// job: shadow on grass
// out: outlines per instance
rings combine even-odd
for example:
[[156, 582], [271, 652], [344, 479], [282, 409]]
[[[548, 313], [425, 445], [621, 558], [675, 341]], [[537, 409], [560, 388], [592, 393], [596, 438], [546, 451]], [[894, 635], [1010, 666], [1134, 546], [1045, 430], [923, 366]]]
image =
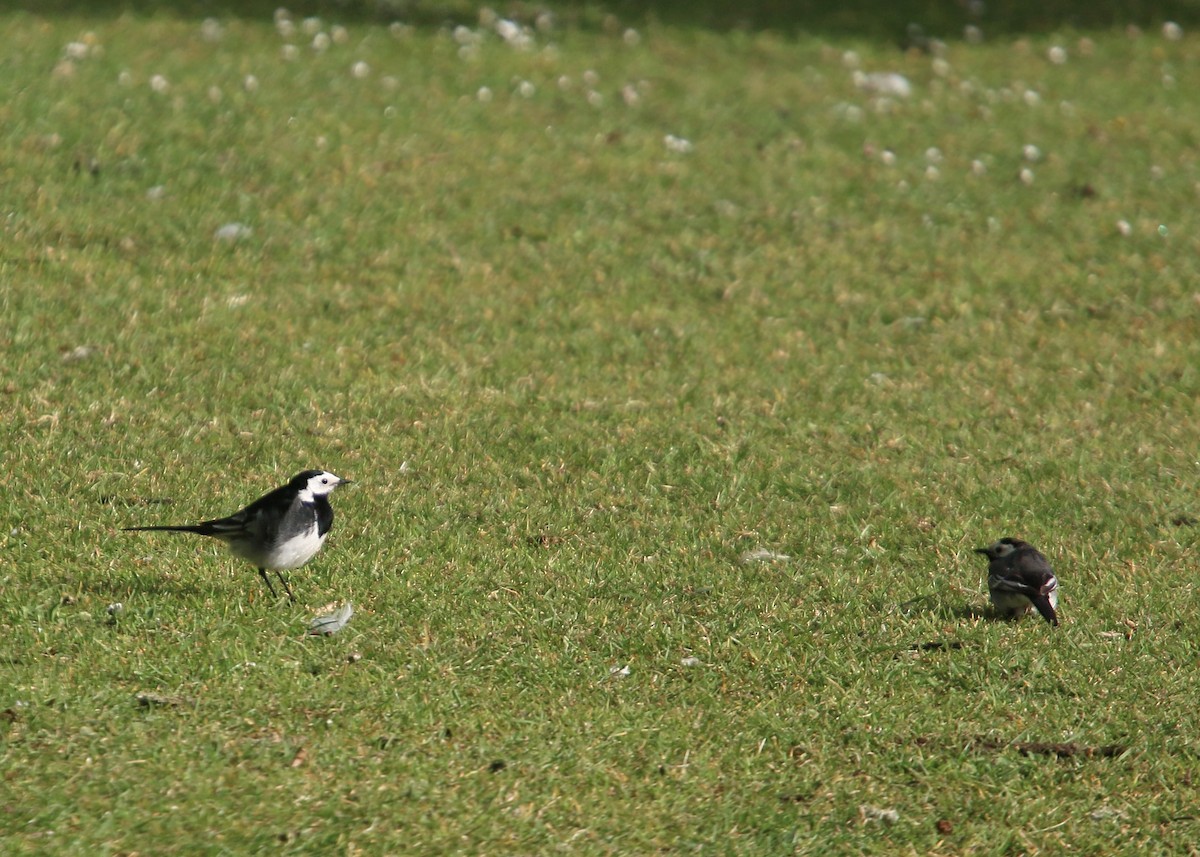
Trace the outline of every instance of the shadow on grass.
[[1169, 19], [1185, 26], [1200, 22], [1200, 0], [1118, 0], [1102, 3], [1062, 0], [901, 0], [894, 2], [831, 3], [826, 0], [753, 0], [734, 4], [723, 0], [609, 0], [605, 2], [573, 2], [566, 0], [315, 0], [311, 3], [282, 0], [0, 0], [0, 11], [19, 10], [46, 17], [61, 15], [108, 18], [127, 13], [142, 16], [217, 17], [270, 20], [278, 6], [287, 7], [295, 18], [313, 15], [341, 23], [402, 21], [415, 26], [441, 27], [447, 24], [476, 24], [483, 7], [524, 22], [531, 21], [541, 12], [548, 9], [564, 24], [585, 28], [609, 29], [655, 21], [668, 25], [716, 30], [765, 29], [904, 42], [909, 24], [918, 24], [927, 36], [957, 40], [967, 25], [978, 26], [988, 37], [1043, 32], [1062, 28], [1105, 29], [1130, 25], [1153, 26]]
[[1006, 621], [999, 617], [989, 608], [981, 608], [971, 604], [953, 603], [947, 603], [939, 595], [931, 594], [909, 600], [900, 605], [900, 611], [906, 615], [911, 615], [921, 613], [933, 615], [946, 620], [979, 620]]

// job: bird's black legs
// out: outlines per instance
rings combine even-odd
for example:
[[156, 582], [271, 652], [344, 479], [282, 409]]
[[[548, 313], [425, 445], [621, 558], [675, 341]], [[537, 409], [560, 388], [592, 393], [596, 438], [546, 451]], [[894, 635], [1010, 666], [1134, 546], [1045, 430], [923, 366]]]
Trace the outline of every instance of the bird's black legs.
[[294, 603], [295, 599], [293, 594], [287, 581], [280, 570], [276, 570], [276, 574], [284, 589], [288, 597], [290, 602]]
[[261, 577], [267, 586], [273, 598], [277, 598], [277, 594], [269, 577], [265, 568], [259, 568], [258, 570]]
[[[273, 598], [278, 598], [277, 594], [265, 568], [259, 568], [258, 570], [261, 577], [267, 586]], [[288, 597], [290, 602], [294, 603], [295, 599], [293, 594], [287, 581], [279, 570], [276, 570], [276, 574], [280, 582], [283, 586], [285, 592]]]

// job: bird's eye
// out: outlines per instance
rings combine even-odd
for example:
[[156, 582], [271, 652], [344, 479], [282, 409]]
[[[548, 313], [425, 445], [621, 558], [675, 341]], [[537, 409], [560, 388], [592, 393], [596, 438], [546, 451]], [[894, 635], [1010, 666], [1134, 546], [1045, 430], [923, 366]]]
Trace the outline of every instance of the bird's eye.
[[321, 480], [322, 484], [328, 484], [328, 479], [323, 477]]

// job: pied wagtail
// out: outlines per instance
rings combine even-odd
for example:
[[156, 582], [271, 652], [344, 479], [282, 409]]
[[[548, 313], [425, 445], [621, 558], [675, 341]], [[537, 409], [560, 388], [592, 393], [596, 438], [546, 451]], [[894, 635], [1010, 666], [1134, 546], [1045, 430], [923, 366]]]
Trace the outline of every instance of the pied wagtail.
[[1006, 618], [1021, 618], [1034, 608], [1053, 626], [1057, 626], [1058, 582], [1046, 557], [1031, 545], [1018, 539], [1003, 538], [988, 547], [975, 549], [977, 553], [987, 556], [989, 560], [988, 586], [991, 600], [998, 614]]
[[254, 565], [273, 596], [278, 597], [266, 571], [274, 570], [290, 601], [296, 600], [281, 571], [301, 567], [316, 555], [325, 541], [333, 522], [333, 512], [328, 497], [336, 487], [350, 482], [328, 472], [319, 470], [306, 470], [293, 477], [287, 484], [272, 491], [233, 515], [192, 525], [124, 527], [125, 531], [165, 531], [194, 533], [219, 539], [227, 543], [232, 553]]

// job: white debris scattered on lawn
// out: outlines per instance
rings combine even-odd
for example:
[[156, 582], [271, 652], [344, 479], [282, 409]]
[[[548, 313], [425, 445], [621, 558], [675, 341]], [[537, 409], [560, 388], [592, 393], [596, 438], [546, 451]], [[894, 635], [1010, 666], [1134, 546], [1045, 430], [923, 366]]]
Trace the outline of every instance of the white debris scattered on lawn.
[[680, 664], [685, 667], [696, 667], [702, 665], [701, 659], [691, 656], [681, 658]]
[[237, 222], [230, 222], [219, 227], [214, 234], [214, 239], [222, 241], [235, 241], [250, 237], [253, 233], [252, 228], [241, 223]]
[[744, 552], [740, 557], [740, 561], [744, 564], [748, 564], [754, 562], [783, 562], [791, 559], [790, 555], [785, 554], [773, 551], [763, 548], [756, 548], [756, 549]]
[[693, 149], [693, 144], [688, 140], [668, 133], [663, 139], [664, 144], [669, 151], [681, 154], [690, 153]]
[[72, 349], [63, 353], [62, 358], [64, 362], [79, 362], [90, 358], [97, 353], [97, 349], [89, 345], [78, 345]]
[[627, 664], [623, 666], [614, 666], [609, 669], [609, 677], [623, 678], [628, 677], [631, 673], [631, 667]]
[[324, 615], [319, 615], [310, 622], [308, 631], [309, 635], [319, 635], [328, 636], [336, 633], [343, 629], [349, 622], [353, 614], [352, 603], [347, 601], [335, 612]]
[[888, 824], [893, 824], [899, 821], [899, 814], [897, 810], [893, 808], [880, 808], [867, 805], [860, 805], [859, 809], [860, 815], [865, 822], [878, 822]]
[[878, 72], [866, 73], [856, 70], [851, 77], [856, 87], [865, 92], [872, 94], [908, 98], [912, 95], [912, 86], [910, 82], [904, 75], [894, 72]]

